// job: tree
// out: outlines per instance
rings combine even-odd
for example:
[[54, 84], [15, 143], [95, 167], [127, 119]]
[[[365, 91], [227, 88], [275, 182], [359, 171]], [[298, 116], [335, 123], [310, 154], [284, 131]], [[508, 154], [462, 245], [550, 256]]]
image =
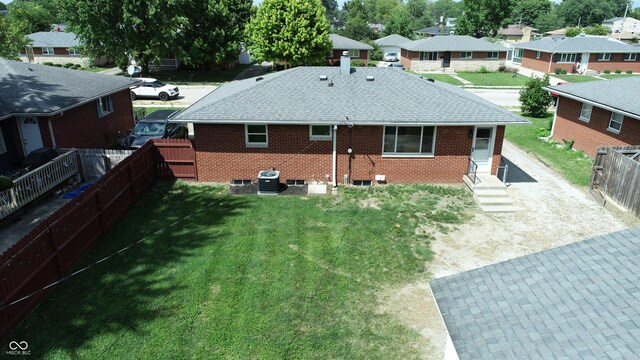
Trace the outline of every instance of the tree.
[[596, 35], [605, 36], [609, 34], [609, 28], [606, 27], [600, 24], [594, 26], [582, 28], [583, 27], [575, 27], [569, 28], [565, 34], [568, 37], [574, 37], [584, 33], [588, 35]]
[[331, 43], [328, 36], [329, 28], [324, 8], [319, 0], [265, 0], [260, 6], [256, 14], [247, 27], [247, 32], [249, 39], [249, 48], [256, 58], [262, 60], [283, 60], [290, 65], [313, 64], [322, 62], [331, 48]]
[[519, 99], [521, 103], [521, 108], [524, 115], [539, 118], [545, 117], [547, 112], [548, 107], [552, 100], [551, 95], [542, 88], [549, 85], [549, 75], [545, 74], [542, 78], [536, 77], [532, 77], [525, 82], [525, 87], [521, 90]]
[[553, 30], [559, 29], [564, 26], [564, 22], [562, 18], [560, 18], [553, 7], [548, 13], [542, 14], [538, 16], [535, 20], [534, 24], [540, 33], [544, 33]]
[[0, 10], [6, 10], [7, 8], [6, 4], [5, 4], [2, 2], [0, 2]]
[[344, 29], [340, 31], [341, 35], [355, 40], [362, 41], [367, 39], [372, 40], [378, 38], [377, 34], [370, 28], [366, 20], [358, 18], [350, 18], [347, 22]]
[[50, 31], [52, 25], [55, 20], [49, 11], [39, 4], [34, 2], [20, 1], [15, 1], [8, 5], [8, 18], [20, 25], [23, 30], [26, 34], [44, 31]]
[[411, 20], [410, 16], [407, 11], [407, 7], [399, 7], [394, 9], [388, 18], [383, 33], [385, 35], [397, 34], [409, 38], [413, 38], [414, 24]]
[[495, 36], [498, 30], [504, 27], [508, 24], [513, 4], [512, 0], [463, 0], [463, 14], [458, 20], [456, 27], [456, 33], [463, 34], [472, 35], [476, 37], [489, 36]]
[[439, 22], [440, 15], [445, 17], [443, 18], [459, 18], [462, 14], [462, 9], [463, 5], [462, 2], [458, 2], [451, 0], [437, 0], [429, 5], [430, 11], [434, 16], [433, 20]]
[[638, 7], [634, 9], [629, 11], [627, 15], [629, 16], [627, 17], [631, 17], [640, 20], [640, 7]]
[[580, 25], [583, 26], [587, 26], [599, 24], [605, 19], [613, 17], [616, 12], [616, 6], [611, 0], [562, 0], [564, 1], [557, 6], [558, 15], [564, 20], [567, 25], [574, 26]]
[[332, 20], [338, 16], [338, 4], [336, 0], [322, 0], [322, 3], [325, 9], [327, 16], [328, 20]]
[[417, 30], [426, 27], [435, 25], [434, 24], [435, 15], [432, 12], [431, 8], [428, 3], [424, 0], [408, 0], [406, 6], [409, 18], [411, 30]]
[[13, 4], [20, 3], [29, 3], [36, 4], [40, 6], [47, 11], [51, 19], [52, 23], [59, 23], [64, 22], [60, 16], [60, 12], [57, 0], [13, 0]]
[[0, 58], [3, 58], [13, 60], [19, 60], [19, 53], [28, 43], [28, 39], [24, 36], [25, 31], [20, 27], [22, 26], [10, 18], [1, 16], [0, 17]]
[[551, 2], [548, 0], [520, 0], [515, 3], [511, 17], [513, 23], [519, 23], [531, 26], [535, 24], [536, 19], [541, 15], [546, 14], [551, 10], [552, 6]]

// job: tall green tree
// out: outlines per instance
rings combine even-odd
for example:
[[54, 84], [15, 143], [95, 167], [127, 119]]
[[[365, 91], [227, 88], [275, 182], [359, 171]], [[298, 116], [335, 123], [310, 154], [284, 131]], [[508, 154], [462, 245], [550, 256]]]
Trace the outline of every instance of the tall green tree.
[[417, 30], [426, 27], [434, 25], [435, 21], [435, 16], [432, 12], [431, 8], [428, 3], [424, 0], [407, 0], [406, 7], [411, 25], [411, 30]]
[[0, 10], [6, 10], [7, 8], [6, 4], [5, 4], [2, 2], [0, 2]]
[[328, 36], [329, 32], [329, 25], [326, 18], [325, 8], [319, 0], [265, 0], [259, 7], [256, 14], [247, 27], [247, 32], [249, 39], [249, 48], [254, 56], [261, 60], [284, 60], [289, 65], [315, 64], [323, 62], [331, 47], [331, 43]]
[[513, 10], [511, 17], [513, 23], [517, 24], [519, 23], [531, 26], [535, 24], [535, 20], [541, 15], [546, 14], [550, 11], [552, 7], [552, 3], [548, 0], [520, 0], [515, 2]]
[[462, 15], [463, 7], [463, 3], [451, 0], [437, 0], [429, 5], [430, 10], [434, 17], [434, 21], [439, 22], [440, 17], [442, 16], [446, 19], [447, 18], [458, 18]]
[[328, 20], [332, 20], [338, 16], [338, 5], [337, 0], [322, 0], [322, 3], [326, 11], [327, 16]]
[[554, 30], [564, 27], [564, 20], [559, 16], [555, 10], [555, 7], [551, 7], [553, 8], [548, 12], [540, 15], [536, 18], [534, 22], [535, 28], [537, 28], [540, 33], [543, 33]]
[[344, 36], [352, 39], [360, 41], [369, 40], [374, 40], [378, 38], [377, 34], [369, 27], [368, 23], [365, 19], [357, 18], [349, 18], [344, 29], [338, 32]]
[[568, 29], [565, 34], [568, 37], [574, 37], [584, 33], [588, 35], [597, 35], [604, 36], [609, 34], [609, 28], [606, 27], [600, 24], [590, 27], [572, 27]]
[[399, 7], [394, 9], [388, 18], [387, 22], [385, 24], [385, 28], [382, 35], [388, 36], [386, 35], [397, 34], [406, 37], [410, 39], [413, 38], [414, 24], [408, 12], [406, 7]]
[[11, 4], [26, 3], [36, 4], [43, 8], [48, 12], [53, 24], [54, 23], [60, 23], [65, 21], [61, 18], [58, 4], [58, 0], [13, 0]]
[[21, 25], [10, 18], [2, 16], [0, 16], [0, 58], [3, 58], [13, 60], [19, 60], [19, 54], [29, 42], [24, 34], [25, 32]]
[[546, 116], [548, 107], [552, 100], [551, 94], [542, 88], [549, 85], [549, 75], [546, 74], [541, 78], [534, 76], [527, 80], [524, 88], [520, 91], [520, 95], [519, 99], [521, 103], [521, 108], [524, 115], [539, 118]]
[[41, 5], [35, 2], [21, 1], [14, 1], [8, 5], [8, 17], [14, 22], [20, 25], [23, 30], [26, 34], [44, 31], [50, 31], [55, 19], [53, 17], [50, 12]]
[[557, 7], [558, 15], [565, 21], [566, 25], [573, 26], [589, 26], [599, 24], [604, 20], [615, 16], [617, 7], [611, 0], [564, 0]]
[[627, 15], [630, 17], [640, 20], [640, 7], [637, 7], [632, 10], [630, 8], [629, 11]]
[[506, 26], [510, 20], [510, 16], [512, 12], [513, 4], [513, 0], [463, 0], [463, 14], [458, 20], [456, 26], [456, 33], [471, 35], [476, 37], [489, 36], [495, 36], [498, 30]]

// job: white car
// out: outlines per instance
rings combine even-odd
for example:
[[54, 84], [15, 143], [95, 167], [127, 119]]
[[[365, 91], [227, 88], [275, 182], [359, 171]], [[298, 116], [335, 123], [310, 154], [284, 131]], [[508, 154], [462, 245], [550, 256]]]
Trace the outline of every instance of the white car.
[[165, 101], [176, 98], [179, 94], [179, 90], [177, 86], [162, 83], [156, 79], [152, 78], [137, 78], [137, 80], [142, 80], [142, 83], [138, 86], [131, 89], [131, 97], [133, 101], [137, 98], [156, 98]]
[[396, 53], [385, 53], [383, 59], [384, 61], [389, 62], [395, 62], [399, 60], [398, 58], [398, 54]]

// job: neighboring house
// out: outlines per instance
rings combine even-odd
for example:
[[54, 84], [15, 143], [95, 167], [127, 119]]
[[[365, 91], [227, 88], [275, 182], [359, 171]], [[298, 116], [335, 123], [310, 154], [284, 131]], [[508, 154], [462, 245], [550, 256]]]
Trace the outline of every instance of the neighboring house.
[[491, 71], [497, 71], [500, 66], [504, 64], [507, 52], [506, 48], [482, 39], [477, 39], [470, 36], [451, 35], [446, 37], [438, 36], [407, 42], [401, 45], [401, 62], [406, 69], [425, 71], [441, 70], [445, 68], [450, 68], [456, 71], [476, 71], [483, 67]]
[[414, 34], [421, 37], [430, 37], [444, 35], [451, 35], [455, 33], [455, 28], [445, 26], [444, 28], [441, 26], [430, 26], [432, 27], [428, 27], [418, 30], [414, 31]]
[[7, 60], [0, 60], [0, 150], [0, 173], [11, 171], [29, 152], [42, 147], [54, 147], [103, 148], [113, 144], [118, 132], [124, 132], [132, 128], [134, 124], [130, 88], [133, 83], [127, 78]]
[[412, 41], [407, 38], [397, 34], [393, 34], [376, 40], [375, 41], [381, 48], [383, 53], [397, 53], [399, 57], [401, 50], [400, 45], [407, 42]]
[[611, 35], [618, 33], [627, 32], [633, 34], [640, 34], [640, 21], [634, 18], [628, 17], [615, 17], [613, 18], [607, 19], [602, 22], [602, 25], [610, 29]]
[[54, 32], [38, 32], [27, 35], [31, 43], [26, 46], [20, 53], [20, 57], [22, 61], [30, 63], [39, 63], [50, 62], [56, 64], [63, 64], [70, 63], [82, 65], [84, 67], [90, 66], [90, 59], [82, 55], [81, 50], [82, 44], [74, 33], [56, 31]]
[[640, 229], [635, 228], [596, 237], [431, 281], [431, 289], [446, 327], [447, 343], [444, 358], [465, 360], [476, 359], [506, 360], [519, 359], [637, 359], [640, 352], [640, 265], [639, 257]]
[[424, 182], [461, 183], [469, 165], [469, 155], [478, 163], [480, 173], [495, 174], [500, 163], [505, 124], [526, 124], [528, 121], [477, 96], [451, 85], [430, 81], [398, 69], [385, 67], [349, 67], [350, 58], [344, 57], [340, 67], [299, 67], [250, 79], [228, 83], [218, 88], [171, 120], [175, 122], [193, 122], [195, 134], [194, 142], [199, 180], [242, 184], [256, 179], [259, 171], [274, 168], [280, 172], [281, 181], [296, 184], [315, 182], [323, 183], [365, 185], [380, 183], [419, 183]]
[[564, 28], [558, 29], [549, 31], [544, 33], [545, 36], [564, 36], [570, 27], [566, 27]]
[[352, 60], [358, 60], [363, 62], [366, 67], [368, 65], [369, 57], [369, 51], [373, 50], [373, 47], [365, 43], [361, 42], [336, 34], [329, 34], [329, 37], [332, 43], [332, 47], [331, 54], [326, 59], [330, 65], [338, 65], [341, 57], [344, 51], [348, 51], [349, 56]]
[[600, 72], [607, 70], [614, 72], [615, 70], [640, 72], [640, 49], [617, 40], [605, 37], [585, 35], [584, 34], [574, 37], [548, 38], [514, 45], [514, 63], [521, 63], [522, 67], [543, 72], [554, 72], [557, 67], [570, 73], [579, 72], [585, 74], [589, 71]]
[[520, 25], [516, 24], [511, 24], [505, 28], [498, 30], [498, 35], [505, 40], [513, 43], [528, 42], [538, 37], [537, 29], [527, 26]]
[[594, 158], [598, 147], [607, 146], [617, 146], [640, 145], [640, 101], [638, 101], [640, 94], [640, 78], [635, 76], [616, 80], [578, 83], [556, 86], [551, 86], [547, 88], [558, 94], [559, 98], [552, 128], [552, 137], [557, 141], [570, 140], [574, 141], [573, 147]]

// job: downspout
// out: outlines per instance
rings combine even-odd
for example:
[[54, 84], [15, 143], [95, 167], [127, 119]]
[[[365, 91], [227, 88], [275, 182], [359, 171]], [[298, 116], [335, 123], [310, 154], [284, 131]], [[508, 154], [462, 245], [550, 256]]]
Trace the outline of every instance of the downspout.
[[333, 142], [332, 163], [332, 170], [333, 188], [336, 189], [337, 187], [337, 136], [337, 132], [338, 126], [334, 124], [333, 128], [332, 137]]
[[554, 112], [554, 115], [551, 127], [550, 134], [550, 138], [553, 138], [553, 135], [557, 117], [557, 114], [561, 97], [562, 96], [558, 96], [556, 102], [556, 108]]
[[555, 53], [554, 51], [553, 53], [551, 53], [550, 59], [548, 67], [548, 69], [547, 73], [550, 73], [550, 70], [551, 66]]
[[52, 146], [53, 147], [57, 147], [56, 142], [52, 125], [51, 118], [49, 118], [47, 122], [48, 123], [48, 127], [50, 135]]

